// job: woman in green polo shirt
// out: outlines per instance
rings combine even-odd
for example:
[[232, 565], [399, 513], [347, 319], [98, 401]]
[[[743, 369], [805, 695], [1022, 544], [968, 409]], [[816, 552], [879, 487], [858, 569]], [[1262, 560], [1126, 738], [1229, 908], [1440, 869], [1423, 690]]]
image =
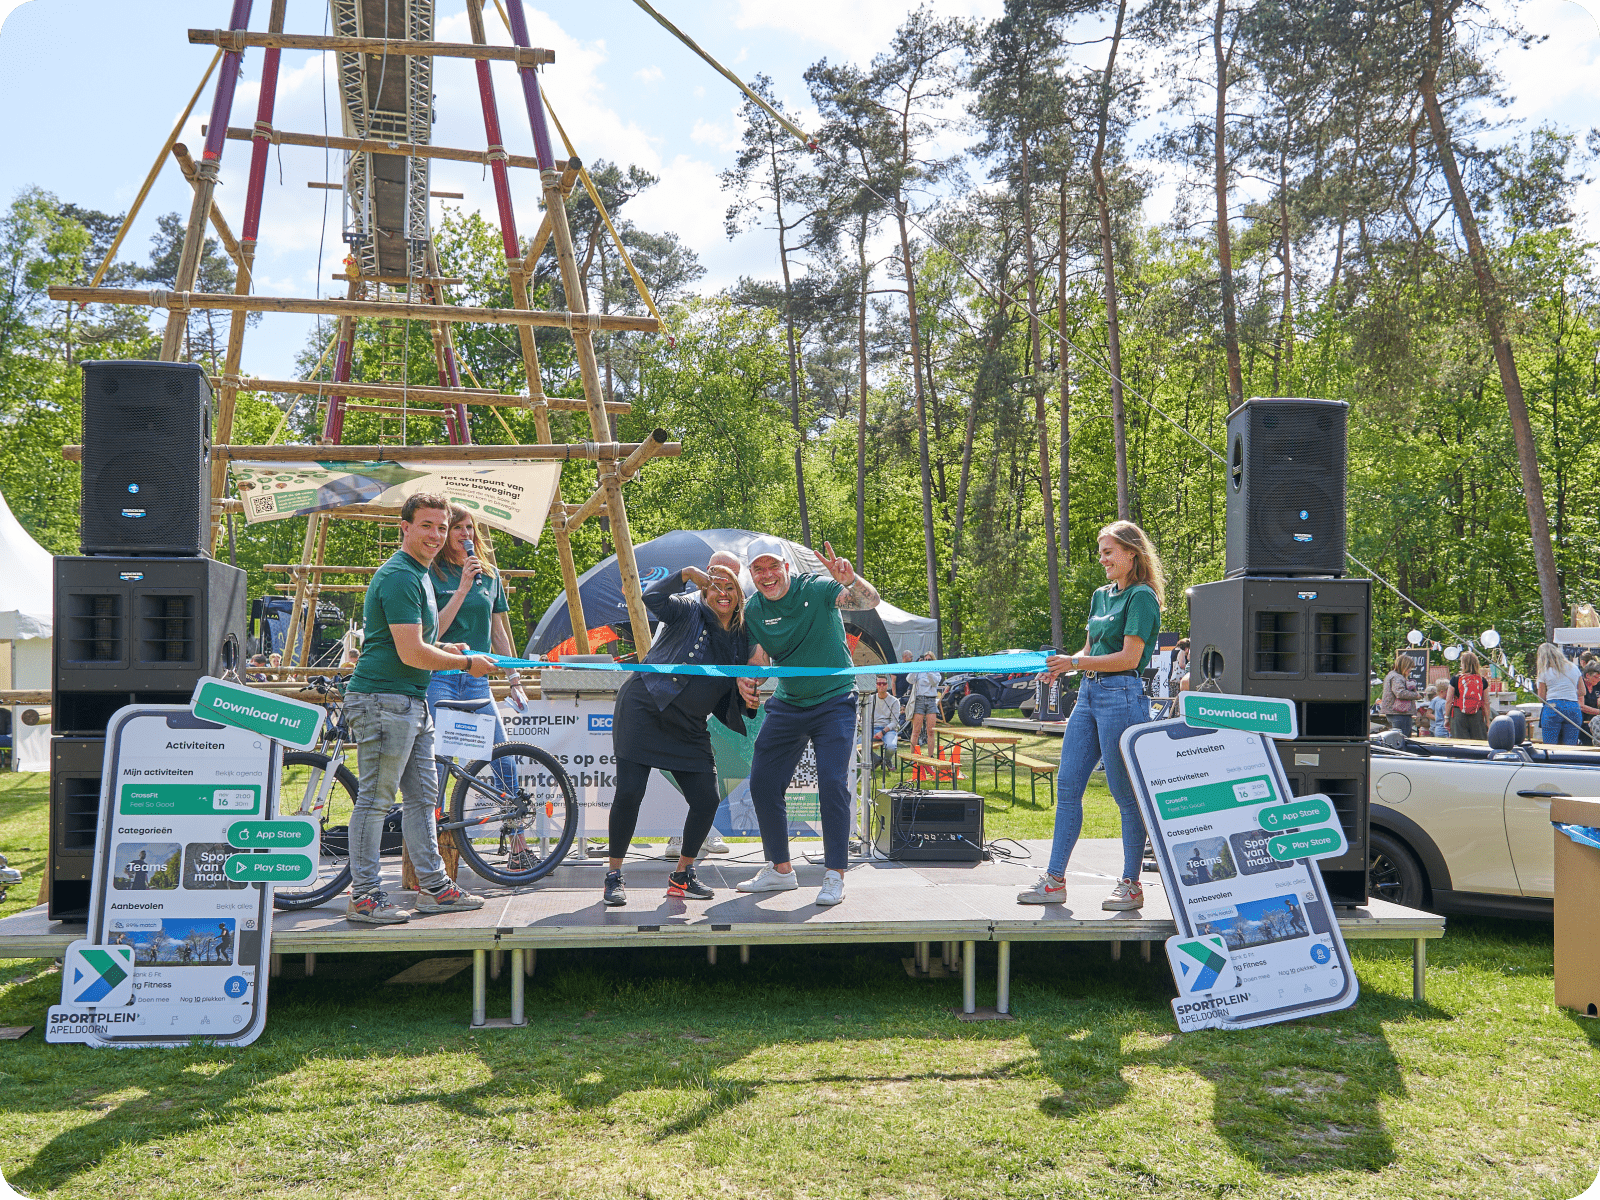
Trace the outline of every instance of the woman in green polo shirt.
[[[429, 577], [434, 588], [439, 611], [437, 641], [461, 645], [467, 653], [515, 656], [510, 634], [508, 597], [498, 574], [484, 564], [475, 553], [486, 541], [470, 511], [452, 503], [447, 540], [430, 568]], [[438, 671], [433, 673], [426, 693], [429, 710], [436, 716], [436, 704], [442, 700], [483, 702], [478, 711], [496, 713], [495, 744], [508, 740], [495, 708], [488, 678], [477, 678], [464, 671]], [[511, 702], [519, 711], [527, 705], [518, 672], [509, 672]], [[446, 771], [439, 767], [439, 783], [442, 790]]]
[[1140, 876], [1146, 833], [1131, 783], [1121, 757], [1120, 740], [1125, 728], [1150, 719], [1149, 702], [1143, 691], [1142, 672], [1150, 663], [1160, 626], [1165, 584], [1162, 562], [1145, 532], [1132, 522], [1118, 521], [1101, 529], [1098, 540], [1099, 559], [1109, 583], [1092, 594], [1085, 647], [1075, 655], [1053, 655], [1046, 660], [1051, 678], [1081, 670], [1085, 675], [1063, 739], [1053, 844], [1046, 872], [1033, 887], [1017, 895], [1023, 904], [1056, 904], [1065, 902], [1064, 871], [1082, 828], [1082, 797], [1095, 764], [1104, 761], [1108, 786], [1120, 810], [1124, 858], [1121, 880], [1102, 906], [1106, 910], [1135, 910], [1142, 907], [1143, 893]]

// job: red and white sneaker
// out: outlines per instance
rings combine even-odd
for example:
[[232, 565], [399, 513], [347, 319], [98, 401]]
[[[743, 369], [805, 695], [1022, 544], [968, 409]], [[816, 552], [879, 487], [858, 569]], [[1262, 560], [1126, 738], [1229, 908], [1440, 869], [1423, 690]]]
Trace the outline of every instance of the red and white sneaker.
[[1137, 910], [1142, 908], [1144, 896], [1142, 884], [1138, 881], [1122, 878], [1111, 895], [1102, 902], [1102, 909], [1112, 911]]
[[1065, 900], [1064, 878], [1045, 873], [1031, 888], [1018, 893], [1017, 897], [1018, 903], [1035, 905], [1052, 904], [1063, 904]]
[[418, 913], [429, 914], [475, 910], [483, 908], [485, 903], [482, 898], [464, 891], [452, 882], [448, 882], [436, 891], [422, 890], [414, 907]]

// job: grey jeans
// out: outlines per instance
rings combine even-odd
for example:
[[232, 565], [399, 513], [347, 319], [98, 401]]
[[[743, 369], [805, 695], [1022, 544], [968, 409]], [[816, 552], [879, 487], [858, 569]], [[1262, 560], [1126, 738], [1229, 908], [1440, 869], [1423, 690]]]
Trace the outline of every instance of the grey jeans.
[[434, 760], [434, 725], [425, 700], [397, 694], [348, 693], [344, 709], [358, 748], [358, 790], [349, 830], [352, 898], [381, 889], [380, 858], [383, 820], [398, 791], [404, 796], [403, 827], [405, 845], [422, 887], [433, 892], [449, 882], [438, 849], [434, 815], [437, 793], [437, 778]]

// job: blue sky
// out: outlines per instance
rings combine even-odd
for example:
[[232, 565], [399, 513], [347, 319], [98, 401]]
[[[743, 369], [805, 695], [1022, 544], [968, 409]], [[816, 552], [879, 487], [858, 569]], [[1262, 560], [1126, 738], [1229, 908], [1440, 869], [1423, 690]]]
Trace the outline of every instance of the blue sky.
[[[215, 0], [0, 0], [0, 203], [32, 184], [85, 206], [121, 213], [131, 202], [156, 152], [214, 51], [187, 43], [187, 28], [225, 25], [230, 5]], [[663, 181], [631, 205], [627, 214], [646, 228], [675, 230], [699, 254], [713, 289], [745, 275], [776, 275], [771, 237], [751, 232], [729, 243], [721, 223], [727, 200], [715, 180], [736, 150], [738, 93], [626, 0], [591, 0], [580, 6], [525, 4], [534, 43], [556, 49], [557, 61], [545, 74], [545, 89], [583, 157], [640, 164]], [[782, 96], [803, 104], [802, 71], [820, 57], [863, 62], [886, 43], [908, 6], [880, 0], [663, 0], [657, 6], [741, 76], [769, 73]], [[269, 167], [256, 290], [270, 294], [304, 296], [344, 290], [327, 277], [341, 268], [338, 194], [307, 189], [307, 179], [338, 178], [338, 156], [312, 150], [284, 147]], [[1584, 129], [1600, 109], [1600, 25], [1576, 0], [1530, 0], [1520, 8], [1524, 25], [1550, 37], [1533, 51], [1505, 51], [1500, 65], [1515, 102], [1510, 115], [1526, 124], [1549, 120]], [[470, 63], [436, 62], [437, 143], [477, 149], [485, 137]], [[275, 125], [312, 134], [324, 129], [322, 56], [285, 52]], [[269, 314], [247, 339], [244, 370], [262, 376], [287, 376], [311, 323], [306, 317]], [[156, 214], [189, 209], [188, 187], [170, 162], [124, 247], [122, 258], [144, 259]], [[501, 119], [513, 153], [532, 153], [527, 121], [509, 64], [494, 65]], [[464, 204], [494, 216], [493, 192], [479, 167], [439, 163], [433, 188], [466, 193]], [[238, 228], [249, 146], [231, 141], [226, 148], [218, 203]], [[230, 123], [247, 126], [254, 118], [260, 54], [249, 53]], [[525, 235], [537, 227], [539, 211], [532, 173], [511, 173], [519, 227]], [[287, 29], [322, 33], [327, 7], [314, 0], [289, 0]], [[439, 0], [438, 38], [468, 41], [463, 4]], [[1001, 0], [937, 0], [941, 12], [979, 18], [997, 15]], [[181, 137], [197, 154], [210, 86]], [[1159, 220], [1171, 204], [1171, 183], [1163, 182], [1152, 196], [1146, 215]], [[491, 3], [487, 13], [490, 41], [509, 42]], [[251, 28], [264, 28], [271, 0], [256, 0]], [[338, 133], [338, 108], [330, 90], [326, 121]]]

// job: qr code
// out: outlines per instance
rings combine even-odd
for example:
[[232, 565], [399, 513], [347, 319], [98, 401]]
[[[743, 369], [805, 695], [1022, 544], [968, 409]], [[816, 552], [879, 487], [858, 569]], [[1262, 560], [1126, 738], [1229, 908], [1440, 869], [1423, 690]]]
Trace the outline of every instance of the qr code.
[[276, 510], [276, 498], [270, 495], [251, 497], [250, 502], [253, 512], [258, 515], [271, 514]]
[[790, 785], [790, 790], [815, 790], [818, 786], [818, 769], [814, 745], [808, 744], [794, 772]]

